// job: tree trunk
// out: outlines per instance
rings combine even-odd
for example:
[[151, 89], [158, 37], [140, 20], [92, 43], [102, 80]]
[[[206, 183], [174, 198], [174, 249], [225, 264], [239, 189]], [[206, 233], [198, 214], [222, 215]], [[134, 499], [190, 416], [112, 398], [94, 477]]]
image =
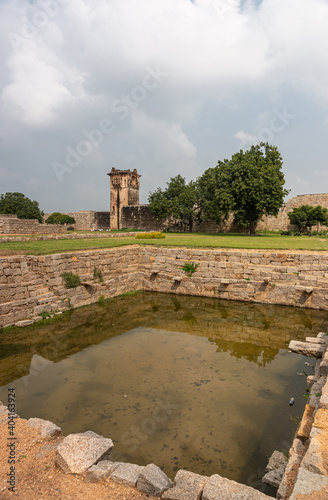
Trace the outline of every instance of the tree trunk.
[[189, 223], [189, 232], [192, 233], [193, 227], [193, 220], [194, 219], [190, 218]]
[[255, 235], [255, 226], [256, 228], [254, 221], [250, 220], [252, 221], [249, 221], [250, 227], [250, 235], [253, 236]]

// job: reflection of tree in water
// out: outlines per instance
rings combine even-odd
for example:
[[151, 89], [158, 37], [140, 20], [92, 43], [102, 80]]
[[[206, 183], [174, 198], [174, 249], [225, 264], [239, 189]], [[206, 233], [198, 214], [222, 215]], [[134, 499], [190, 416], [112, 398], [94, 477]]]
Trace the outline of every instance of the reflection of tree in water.
[[256, 344], [227, 341], [220, 339], [209, 339], [210, 342], [217, 345], [217, 352], [228, 352], [230, 356], [234, 357], [238, 359], [246, 359], [247, 361], [256, 363], [259, 367], [263, 367], [272, 362], [277, 355], [280, 349], [276, 349], [269, 347], [265, 347], [256, 345]]

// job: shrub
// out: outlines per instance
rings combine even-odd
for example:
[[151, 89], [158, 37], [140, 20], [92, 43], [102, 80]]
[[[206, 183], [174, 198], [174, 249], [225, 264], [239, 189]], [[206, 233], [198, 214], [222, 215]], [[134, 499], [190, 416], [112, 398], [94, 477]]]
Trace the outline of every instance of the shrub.
[[45, 222], [48, 224], [58, 224], [62, 225], [67, 224], [75, 224], [75, 222], [76, 222], [74, 218], [65, 214], [62, 214], [58, 212], [54, 212], [47, 218]]
[[160, 239], [165, 238], [165, 235], [163, 233], [159, 232], [151, 232], [147, 233], [141, 233], [135, 236], [135, 238], [140, 239]]
[[79, 286], [80, 284], [80, 278], [79, 276], [74, 274], [71, 272], [65, 272], [61, 274], [61, 275], [64, 280], [66, 289], [67, 288], [75, 288]]
[[103, 279], [102, 271], [101, 270], [96, 268], [95, 266], [94, 268], [94, 272], [93, 274], [95, 282], [97, 279], [101, 284], [104, 280]]
[[186, 272], [186, 273], [189, 277], [193, 276], [191, 275], [196, 272], [197, 268], [199, 265], [199, 263], [195, 264], [194, 262], [186, 262], [181, 268], [182, 270]]

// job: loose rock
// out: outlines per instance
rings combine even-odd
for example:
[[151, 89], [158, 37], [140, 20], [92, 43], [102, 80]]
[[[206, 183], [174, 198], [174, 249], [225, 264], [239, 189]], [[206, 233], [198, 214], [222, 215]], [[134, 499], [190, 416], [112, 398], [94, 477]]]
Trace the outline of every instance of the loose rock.
[[202, 500], [263, 500], [272, 498], [251, 487], [243, 485], [231, 480], [224, 478], [216, 474], [212, 475], [206, 483], [203, 491]]
[[27, 423], [31, 427], [37, 427], [40, 433], [40, 437], [43, 438], [51, 438], [56, 436], [60, 436], [62, 433], [62, 429], [52, 422], [45, 420], [37, 418], [30, 418]]
[[174, 479], [175, 486], [168, 490], [163, 493], [162, 498], [166, 500], [200, 500], [204, 486], [208, 478], [188, 471], [183, 470], [179, 470]]
[[80, 474], [84, 472], [102, 459], [107, 459], [113, 446], [113, 443], [111, 439], [106, 439], [91, 431], [79, 434], [71, 434], [66, 437], [58, 447], [55, 460], [56, 465], [62, 469], [66, 473], [73, 473]]
[[105, 480], [123, 463], [119, 462], [113, 462], [106, 460], [102, 460], [88, 469], [86, 475], [86, 482], [100, 482]]
[[304, 342], [296, 341], [291, 341], [289, 344], [289, 349], [294, 352], [299, 354], [303, 354], [308, 356], [315, 357], [317, 358], [322, 357], [325, 347], [325, 345], [321, 344]]
[[124, 463], [114, 470], [111, 476], [111, 480], [120, 484], [135, 487], [140, 473], [143, 471], [143, 467], [135, 464]]
[[165, 491], [173, 487], [173, 483], [167, 476], [160, 468], [153, 464], [150, 464], [145, 467], [139, 475], [137, 482], [137, 490], [144, 493], [154, 496], [159, 496]]

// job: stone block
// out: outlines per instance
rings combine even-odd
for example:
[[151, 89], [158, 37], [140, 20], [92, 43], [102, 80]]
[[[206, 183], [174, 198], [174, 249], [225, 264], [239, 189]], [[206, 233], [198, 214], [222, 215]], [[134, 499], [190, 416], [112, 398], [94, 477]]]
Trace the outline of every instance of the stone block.
[[203, 489], [206, 482], [209, 478], [187, 471], [183, 470], [179, 470], [175, 477], [174, 482], [175, 484], [173, 488], [171, 488], [163, 493], [162, 498], [166, 500], [199, 500], [202, 496]]
[[292, 493], [289, 500], [303, 500], [311, 498], [317, 500], [327, 500], [328, 496], [328, 477], [322, 476], [306, 470], [302, 468], [300, 468], [298, 473], [296, 482]]
[[[217, 474], [211, 476], [205, 484], [202, 496], [202, 500], [263, 500], [271, 498], [257, 490], [253, 489], [253, 488], [222, 477]], [[183, 497], [187, 499], [192, 497]]]
[[50, 421], [37, 418], [30, 418], [27, 423], [30, 427], [34, 427], [38, 428], [40, 435], [41, 438], [50, 438], [58, 436], [60, 436], [62, 432], [61, 428], [57, 426], [57, 425]]
[[128, 486], [135, 487], [137, 483], [138, 478], [144, 467], [134, 464], [124, 463], [117, 467], [111, 475], [111, 481]]
[[55, 464], [66, 473], [71, 473], [80, 474], [84, 472], [92, 466], [101, 460], [109, 458], [110, 451], [113, 447], [113, 443], [111, 439], [106, 439], [91, 431], [86, 431], [88, 432], [77, 434], [69, 434], [60, 444], [57, 450], [55, 460]]
[[319, 408], [328, 410], [328, 378], [326, 378], [326, 381], [322, 388], [322, 391], [319, 403]]
[[312, 426], [314, 419], [313, 415], [315, 410], [315, 407], [308, 404], [306, 404], [302, 419], [299, 427], [297, 433], [297, 438], [304, 442], [306, 440], [310, 437]]
[[86, 475], [86, 482], [90, 482], [92, 483], [97, 482], [101, 482], [107, 479], [123, 462], [113, 462], [106, 460], [102, 460], [88, 469]]
[[23, 320], [16, 322], [15, 326], [22, 327], [28, 326], [34, 323], [34, 321], [32, 320]]
[[[328, 428], [324, 429], [314, 427], [314, 423], [310, 436], [310, 443], [305, 455], [301, 464], [301, 468], [305, 469], [316, 474], [319, 474], [327, 476], [328, 474], [328, 456], [327, 452], [328, 446]], [[326, 410], [318, 410], [318, 412]]]
[[268, 472], [281, 467], [282, 466], [286, 467], [287, 463], [287, 459], [284, 454], [278, 451], [274, 451], [269, 459], [268, 465], [267, 466], [265, 470]]
[[320, 377], [313, 385], [310, 392], [310, 395], [308, 403], [309, 404], [313, 406], [317, 409], [319, 406], [319, 404], [322, 393], [323, 386], [325, 385], [327, 378], [327, 377], [323, 376], [325, 377]]
[[137, 482], [137, 490], [148, 495], [155, 496], [159, 496], [165, 491], [173, 487], [173, 483], [163, 471], [158, 467], [154, 464], [150, 464], [145, 467], [139, 475]]
[[326, 351], [323, 357], [322, 361], [320, 365], [320, 376], [327, 376], [328, 374], [328, 351]]
[[323, 355], [325, 346], [320, 344], [315, 343], [311, 343], [296, 341], [291, 341], [289, 344], [289, 349], [294, 352], [299, 354], [303, 354], [309, 356], [318, 358], [322, 356]]
[[326, 344], [326, 339], [322, 337], [306, 337], [306, 342], [312, 343], [325, 344]]

